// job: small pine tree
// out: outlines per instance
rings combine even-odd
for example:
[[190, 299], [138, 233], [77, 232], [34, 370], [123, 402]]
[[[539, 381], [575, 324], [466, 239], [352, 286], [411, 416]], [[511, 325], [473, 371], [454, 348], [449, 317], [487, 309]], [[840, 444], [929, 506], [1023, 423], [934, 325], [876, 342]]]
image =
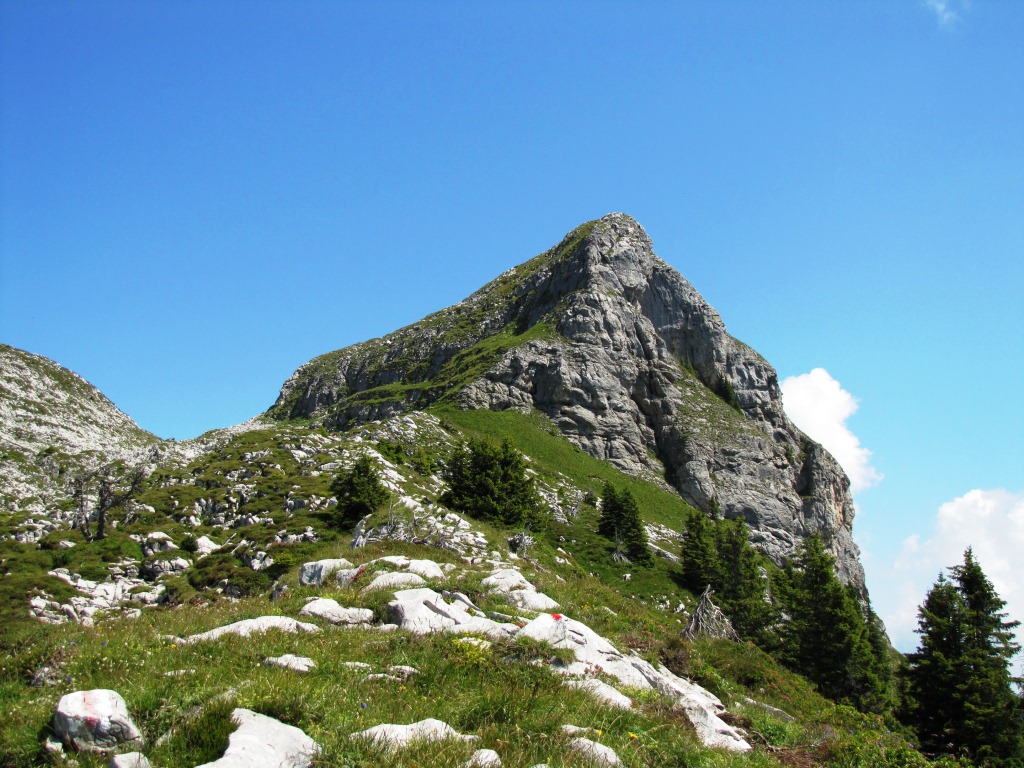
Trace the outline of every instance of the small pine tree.
[[390, 494], [384, 485], [376, 465], [366, 456], [357, 459], [350, 469], [340, 471], [335, 477], [330, 487], [331, 493], [338, 499], [332, 515], [332, 524], [339, 529], [349, 529], [365, 516], [374, 512], [388, 501]]
[[683, 585], [695, 594], [701, 594], [709, 584], [714, 588], [720, 585], [721, 581], [716, 546], [716, 537], [715, 524], [699, 510], [692, 510], [687, 518], [681, 552]]
[[614, 538], [616, 532], [621, 526], [621, 506], [618, 489], [609, 482], [606, 482], [602, 491], [601, 500], [601, 510], [598, 520], [597, 533], [607, 538]]
[[456, 447], [441, 474], [449, 486], [439, 500], [451, 508], [465, 513], [475, 518], [511, 526], [530, 525], [533, 530], [542, 530], [546, 522], [543, 503], [532, 479], [527, 475], [524, 456], [506, 440], [500, 447], [483, 440], [470, 439]]
[[630, 562], [639, 565], [649, 565], [653, 560], [649, 547], [638, 504], [634, 496], [628, 488], [619, 489], [610, 483], [606, 483], [602, 495], [602, 510], [598, 523], [598, 533], [616, 541], [616, 549], [624, 551]]
[[742, 519], [717, 523], [716, 559], [717, 583], [712, 584], [725, 613], [730, 616], [734, 628], [741, 637], [765, 643], [766, 639], [765, 633], [776, 620], [776, 610], [767, 598], [767, 583], [762, 574], [763, 556], [750, 545], [748, 527]]
[[952, 582], [941, 574], [919, 610], [920, 648], [910, 656], [907, 673], [909, 701], [905, 718], [917, 731], [924, 751], [932, 753], [965, 753], [981, 764], [1009, 768], [1024, 765], [1024, 731], [1020, 699], [1012, 692], [1009, 662], [1019, 649], [1011, 633], [1020, 623], [1006, 620], [1002, 602], [969, 549], [964, 554], [964, 564], [951, 568]]

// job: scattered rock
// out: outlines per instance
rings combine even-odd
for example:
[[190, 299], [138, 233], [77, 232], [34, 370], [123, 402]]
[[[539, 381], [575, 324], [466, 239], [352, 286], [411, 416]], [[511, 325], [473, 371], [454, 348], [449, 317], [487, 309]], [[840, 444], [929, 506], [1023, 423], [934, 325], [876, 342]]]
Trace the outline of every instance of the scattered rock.
[[330, 575], [340, 570], [354, 568], [353, 564], [344, 558], [335, 558], [304, 563], [300, 569], [299, 580], [300, 584], [308, 586], [319, 586]]
[[232, 713], [232, 719], [240, 727], [230, 734], [228, 747], [221, 759], [201, 765], [196, 768], [308, 768], [319, 750], [319, 745], [301, 730], [264, 715], [246, 709], [236, 708]]
[[125, 701], [117, 692], [107, 689], [72, 692], [62, 697], [57, 706], [53, 721], [54, 732], [64, 745], [82, 751], [108, 751], [124, 746], [141, 746], [143, 739], [140, 731], [131, 718]]
[[621, 764], [617, 754], [611, 748], [582, 737], [576, 737], [571, 740], [569, 745], [571, 750], [575, 751], [596, 765], [601, 766], [616, 766]]
[[109, 764], [108, 768], [151, 768], [151, 763], [142, 753], [136, 752], [130, 752], [113, 756]]
[[300, 615], [305, 616], [320, 618], [334, 624], [355, 625], [372, 623], [374, 616], [373, 611], [365, 608], [343, 607], [335, 600], [328, 598], [317, 598], [304, 606], [300, 611]]
[[535, 612], [544, 612], [556, 610], [560, 605], [545, 594], [536, 591], [535, 587], [521, 572], [514, 568], [504, 567], [495, 570], [481, 582], [482, 586], [492, 593], [503, 594], [508, 596], [509, 603], [523, 610]]
[[475, 751], [468, 761], [462, 764], [460, 768], [501, 768], [502, 762], [498, 754], [494, 750], [488, 749], [480, 749]]
[[621, 709], [630, 709], [632, 705], [632, 700], [613, 687], [596, 678], [584, 680], [571, 680], [564, 682], [567, 687], [585, 690], [600, 701], [613, 707]]
[[588, 727], [582, 727], [570, 724], [563, 724], [561, 727], [562, 732], [570, 736], [578, 736], [591, 733], [597, 733], [596, 729]]
[[425, 580], [420, 576], [414, 573], [401, 572], [379, 573], [364, 589], [368, 591], [380, 589], [393, 589], [401, 587], [415, 587], [425, 584]]
[[350, 735], [351, 739], [372, 741], [380, 747], [389, 750], [401, 749], [415, 742], [428, 742], [445, 740], [474, 741], [479, 740], [478, 736], [460, 734], [445, 722], [435, 719], [430, 718], [408, 725], [383, 724]]
[[196, 550], [195, 551], [196, 555], [201, 558], [215, 551], [221, 547], [205, 535], [195, 541]]
[[405, 665], [394, 665], [389, 667], [388, 668], [388, 672], [401, 676], [404, 680], [419, 674], [419, 670], [414, 667]]
[[307, 657], [292, 655], [294, 654], [285, 654], [278, 657], [270, 657], [264, 660], [264, 664], [268, 666], [276, 666], [304, 673], [308, 672], [316, 666], [315, 662]]
[[389, 603], [387, 607], [389, 620], [406, 630], [418, 634], [429, 634], [434, 632], [477, 633], [501, 639], [507, 637], [517, 631], [518, 627], [513, 624], [500, 624], [490, 619], [471, 615], [467, 606], [461, 602], [446, 603], [439, 594], [428, 588], [399, 591], [395, 593], [395, 601]]
[[215, 640], [226, 635], [233, 634], [244, 638], [255, 633], [261, 633], [274, 629], [290, 633], [296, 633], [300, 631], [315, 633], [319, 631], [319, 627], [313, 624], [301, 622], [288, 617], [278, 616], [265, 616], [259, 618], [244, 620], [181, 639], [176, 639], [177, 643], [189, 645], [200, 642]]

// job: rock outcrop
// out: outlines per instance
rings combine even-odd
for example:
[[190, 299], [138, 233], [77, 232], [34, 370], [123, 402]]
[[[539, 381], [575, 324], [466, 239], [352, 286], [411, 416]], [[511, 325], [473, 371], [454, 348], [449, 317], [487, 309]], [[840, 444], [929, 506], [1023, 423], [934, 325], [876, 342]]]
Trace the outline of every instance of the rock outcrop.
[[319, 745], [301, 730], [272, 718], [250, 710], [238, 708], [232, 712], [232, 719], [239, 727], [229, 735], [229, 744], [224, 756], [214, 762], [206, 763], [196, 768], [305, 768], [311, 765], [319, 749]]
[[629, 473], [665, 480], [698, 509], [747, 520], [753, 541], [778, 564], [791, 555], [804, 537], [818, 533], [837, 558], [840, 579], [863, 588], [864, 578], [851, 528], [854, 510], [847, 477], [831, 455], [800, 432], [784, 414], [776, 372], [759, 354], [729, 335], [720, 317], [687, 280], [654, 254], [650, 239], [638, 223], [624, 214], [612, 214], [574, 229], [557, 247], [506, 273], [464, 301], [390, 335], [316, 358], [290, 376], [269, 415], [278, 418], [312, 418], [336, 429], [447, 399], [467, 408], [540, 410], [573, 444]]
[[143, 740], [141, 732], [130, 716], [126, 702], [116, 691], [105, 689], [72, 692], [60, 698], [53, 720], [53, 731], [64, 746], [80, 751], [109, 751], [140, 746]]
[[161, 443], [157, 437], [143, 430], [99, 391], [77, 374], [44, 357], [0, 344], [0, 476], [5, 477], [0, 492], [0, 502], [10, 506], [25, 498], [33, 499], [37, 511], [42, 512], [51, 497], [63, 495], [57, 479], [62, 470], [81, 471], [109, 461], [139, 459]]

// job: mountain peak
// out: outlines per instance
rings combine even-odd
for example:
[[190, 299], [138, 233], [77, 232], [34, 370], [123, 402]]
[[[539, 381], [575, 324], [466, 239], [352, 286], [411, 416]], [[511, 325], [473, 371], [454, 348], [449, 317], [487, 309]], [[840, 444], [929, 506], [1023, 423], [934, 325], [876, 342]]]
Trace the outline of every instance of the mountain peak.
[[285, 383], [270, 415], [279, 419], [304, 418], [337, 429], [446, 401], [459, 407], [544, 413], [573, 444], [622, 470], [662, 482], [708, 513], [747, 520], [754, 541], [779, 564], [792, 554], [805, 536], [818, 532], [836, 556], [843, 580], [863, 586], [863, 575], [851, 530], [854, 511], [847, 478], [831, 456], [799, 431], [784, 414], [776, 372], [760, 355], [728, 334], [719, 315], [678, 272], [655, 255], [650, 238], [636, 220], [620, 212], [577, 226], [550, 250], [502, 274], [463, 301], [389, 335], [321, 356], [298, 369]]

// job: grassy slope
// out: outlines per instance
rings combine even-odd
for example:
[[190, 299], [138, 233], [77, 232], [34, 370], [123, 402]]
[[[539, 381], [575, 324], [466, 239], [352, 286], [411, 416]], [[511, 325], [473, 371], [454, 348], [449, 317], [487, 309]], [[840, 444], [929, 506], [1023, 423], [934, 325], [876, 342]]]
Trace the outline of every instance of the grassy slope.
[[[274, 633], [250, 640], [229, 639], [190, 647], [174, 646], [161, 636], [189, 634], [265, 613], [296, 616], [306, 598], [316, 593], [337, 598], [342, 604], [369, 607], [383, 620], [388, 596], [335, 587], [316, 589], [297, 586], [295, 565], [283, 577], [293, 585], [287, 598], [272, 603], [263, 596], [176, 608], [147, 609], [137, 621], [102, 622], [94, 628], [21, 624], [3, 629], [0, 677], [0, 766], [47, 765], [41, 746], [58, 698], [69, 691], [103, 687], [120, 691], [147, 737], [147, 753], [158, 767], [192, 766], [219, 756], [227, 730], [228, 705], [207, 708], [205, 716], [185, 714], [230, 690], [229, 703], [263, 712], [303, 728], [324, 747], [319, 766], [379, 765], [380, 753], [349, 741], [348, 734], [383, 722], [409, 722], [433, 716], [482, 739], [474, 746], [450, 744], [426, 746], [401, 754], [388, 764], [456, 766], [476, 747], [494, 748], [509, 766], [576, 764], [558, 727], [565, 723], [601, 729], [600, 741], [616, 749], [626, 766], [918, 766], [925, 762], [882, 722], [827, 703], [806, 683], [751, 646], [722, 642], [680, 643], [676, 617], [655, 607], [660, 601], [693, 598], [674, 585], [671, 566], [660, 560], [648, 570], [610, 564], [606, 544], [592, 533], [597, 511], [584, 506], [576, 526], [553, 526], [532, 551], [536, 563], [524, 569], [537, 586], [560, 602], [563, 613], [585, 622], [617, 644], [690, 675], [723, 697], [736, 717], [782, 751], [760, 748], [745, 757], [702, 749], [682, 715], [650, 697], [639, 697], [639, 708], [626, 713], [601, 707], [584, 694], [561, 688], [559, 676], [544, 662], [552, 653], [534, 645], [506, 644], [482, 652], [445, 636], [423, 637], [369, 630], [325, 630], [315, 635], [292, 636]], [[441, 410], [437, 414], [460, 432], [510, 440], [527, 454], [544, 482], [561, 475], [567, 486], [599, 492], [606, 479], [629, 487], [639, 499], [646, 518], [677, 528], [687, 505], [662, 487], [624, 476], [552, 434], [543, 418], [518, 414]], [[238, 436], [219, 453], [166, 473], [191, 483], [152, 489], [143, 500], [158, 509], [152, 520], [138, 522], [139, 530], [163, 528], [176, 539], [182, 533], [164, 513], [173, 503], [226, 495], [223, 477], [247, 451], [270, 450], [263, 463], [281, 465], [260, 478], [261, 506], [277, 510], [294, 483], [306, 494], [324, 492], [329, 478], [301, 476], [292, 455], [279, 446], [310, 431], [287, 426]], [[405, 544], [376, 545], [353, 553], [340, 538], [289, 550], [296, 562], [341, 555], [359, 563], [384, 554], [401, 553], [461, 564], [452, 554]], [[364, 674], [342, 666], [343, 661], [366, 661], [378, 672], [393, 664], [415, 665], [422, 673], [403, 683], [363, 681]], [[484, 572], [467, 569], [449, 579], [485, 609], [509, 610], [479, 588]], [[319, 666], [308, 676], [262, 666], [263, 658], [284, 653], [309, 655]], [[793, 724], [741, 703], [746, 696], [786, 709], [799, 719]], [[54, 687], [31, 688], [31, 674], [45, 663], [57, 666], [58, 682]], [[291, 530], [312, 522], [322, 531], [322, 519], [307, 512], [281, 522]], [[478, 525], [497, 549], [510, 532]], [[105, 560], [83, 544], [64, 557]], [[0, 581], [32, 579], [46, 563]], [[570, 565], [556, 565], [557, 546], [570, 553]], [[106, 546], [118, 551], [129, 531], [123, 530]], [[154, 742], [173, 727], [177, 729], [164, 745]], [[315, 461], [332, 459], [338, 451], [329, 449]], [[255, 538], [263, 525], [240, 533]], [[626, 590], [622, 572], [634, 574]], [[82, 766], [106, 764], [83, 758]]]

